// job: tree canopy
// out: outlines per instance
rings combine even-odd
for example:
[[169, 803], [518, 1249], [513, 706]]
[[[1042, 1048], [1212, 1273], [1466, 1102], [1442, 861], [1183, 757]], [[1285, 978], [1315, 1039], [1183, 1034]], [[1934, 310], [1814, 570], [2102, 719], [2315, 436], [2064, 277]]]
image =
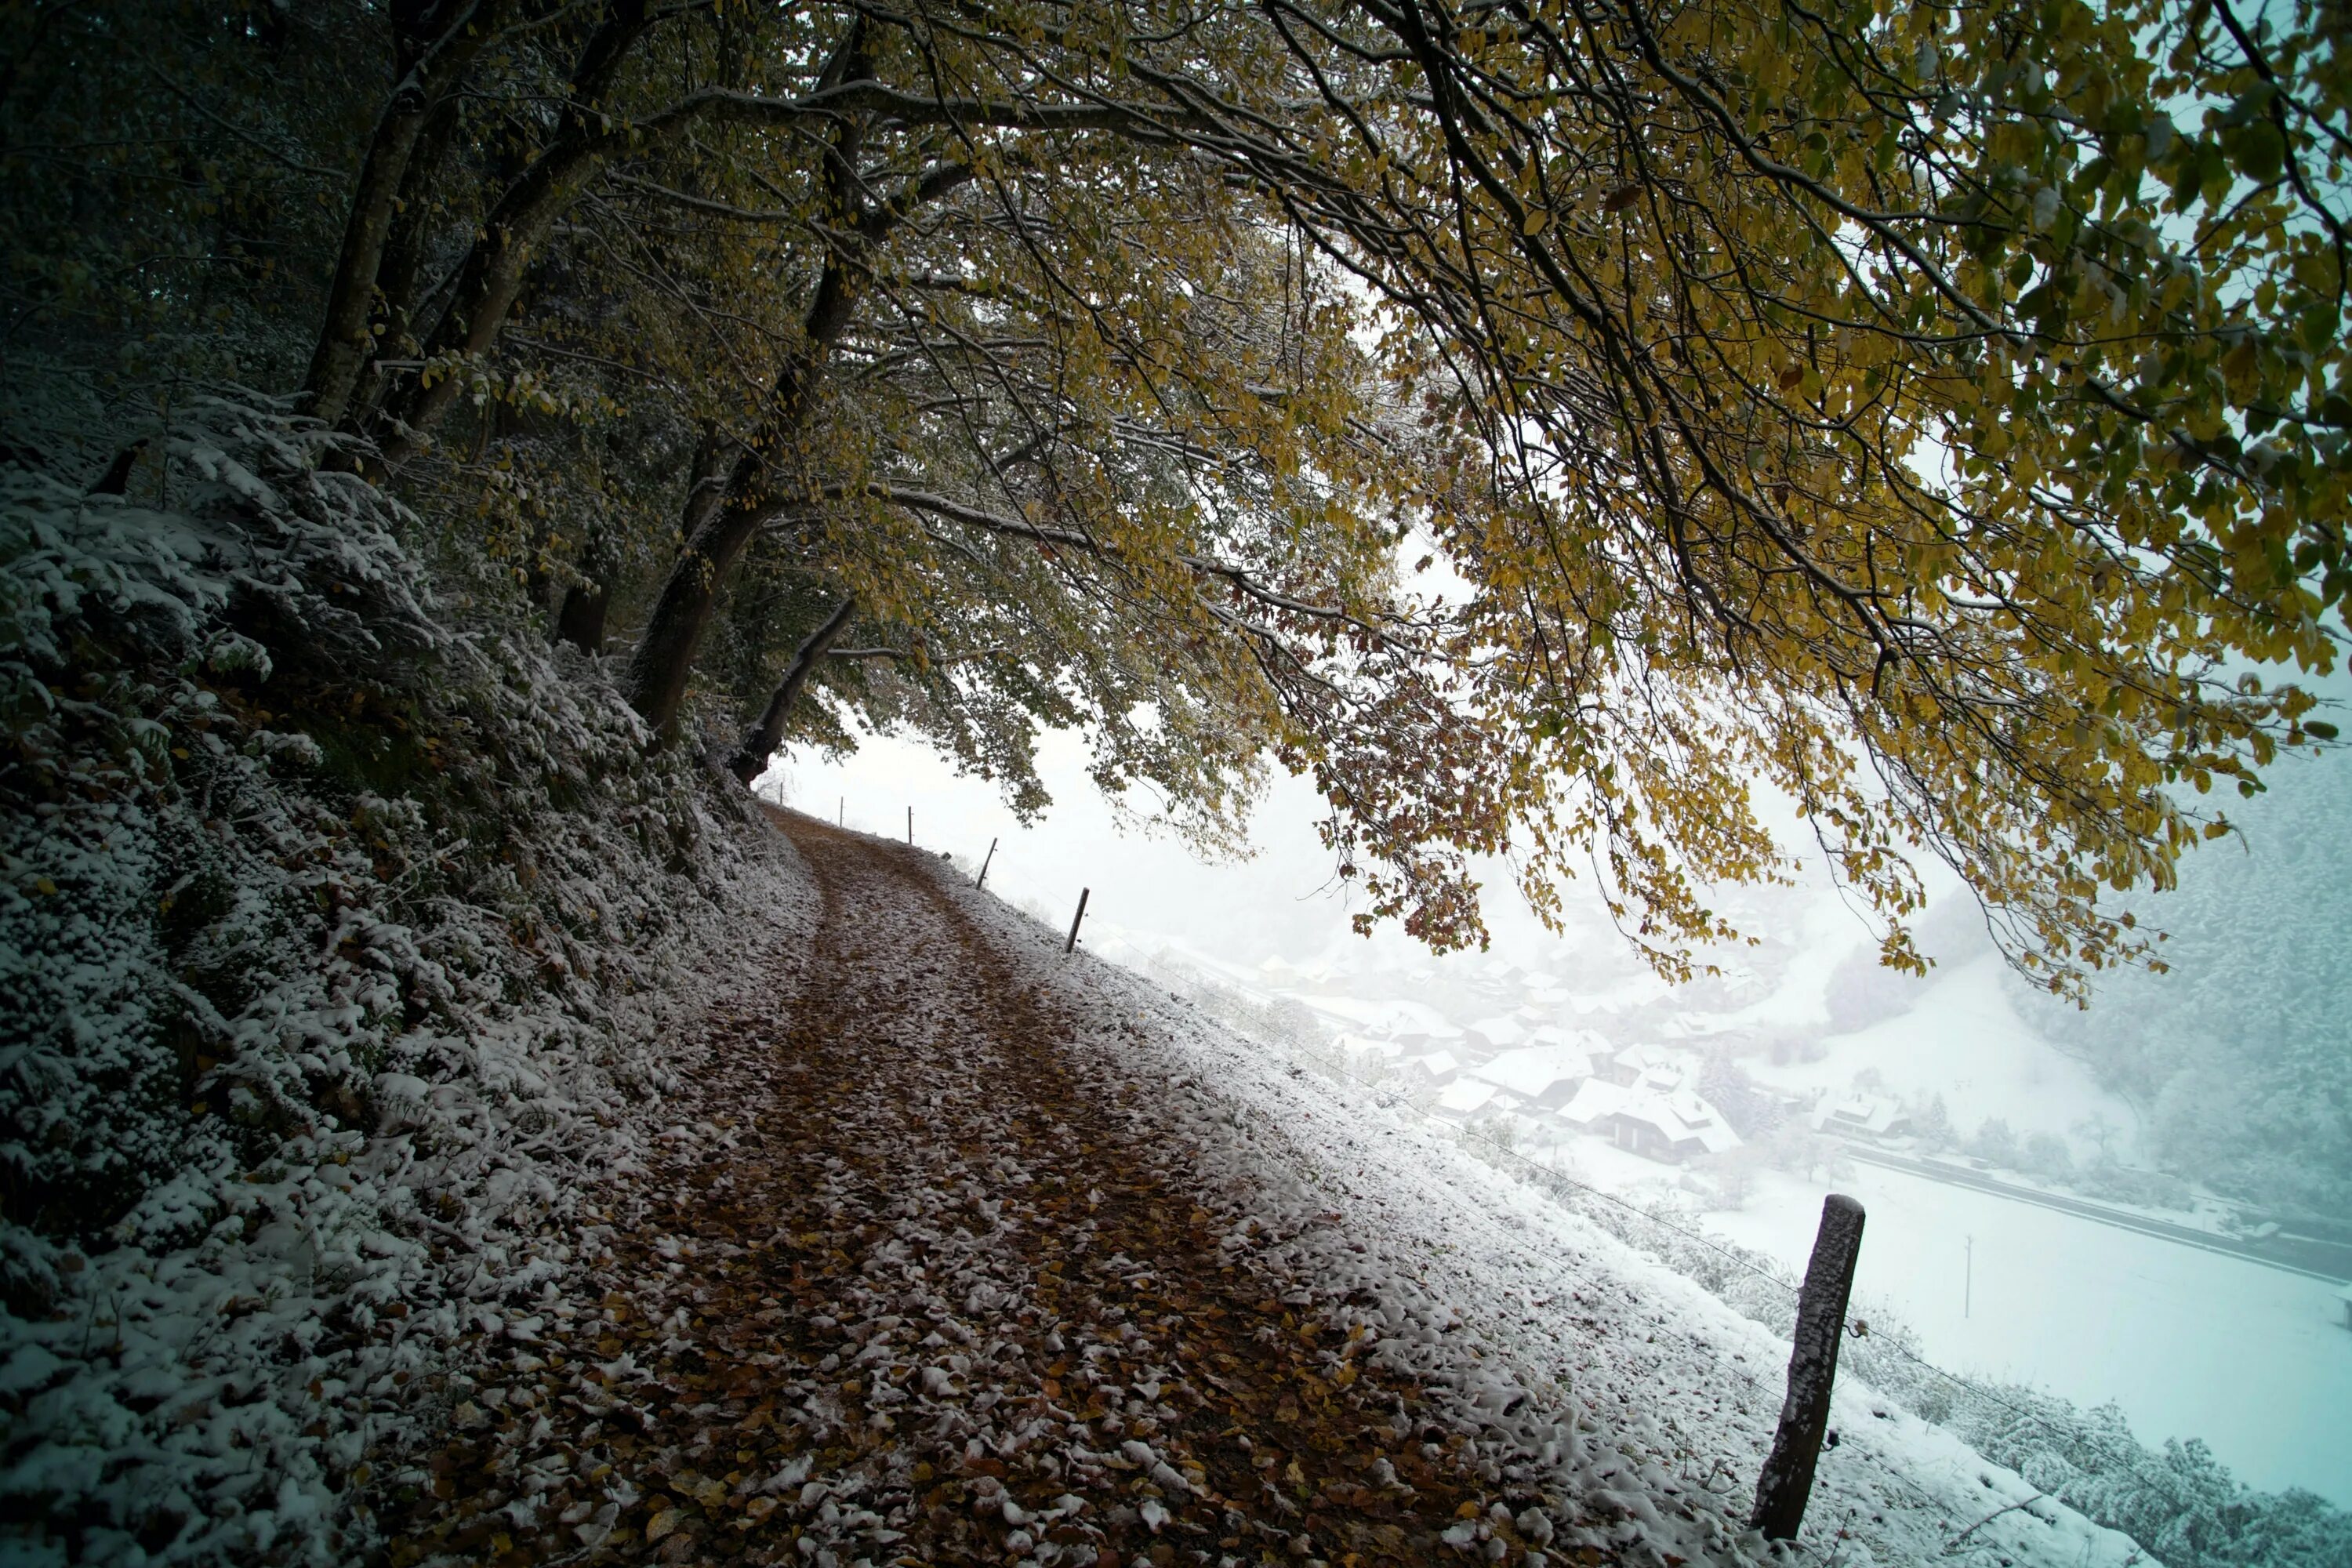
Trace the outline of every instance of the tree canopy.
[[[819, 5], [171, 0], [129, 11], [16, 2], [0, 73], [9, 458], [135, 484], [141, 422], [195, 381], [244, 380], [362, 438], [366, 474], [412, 505], [452, 575], [584, 647], [625, 642], [625, 690], [661, 733], [724, 722], [716, 749], [750, 773], [786, 738], [844, 743], [856, 721], [925, 733], [1036, 808], [1035, 727], [1085, 725], [1107, 787], [1153, 786], [1202, 842], [1232, 838], [1267, 759], [1312, 774], [1330, 805], [1324, 833], [1367, 908], [1443, 947], [1479, 940], [1475, 858], [1505, 855], [1539, 911], [1588, 871], [1664, 968], [1731, 931], [1706, 887], [1782, 871], [1756, 791], [1792, 801], [1909, 966], [1919, 856], [1941, 857], [1979, 890], [2010, 952], [2061, 990], [2147, 949], [2115, 892], [2158, 886], [2280, 749], [2334, 738], [2290, 672], [2332, 669], [2347, 598], [2344, 11], [2168, 0], [1996, 5], [1549, 3]], [[1417, 589], [1437, 558], [1462, 587]]]

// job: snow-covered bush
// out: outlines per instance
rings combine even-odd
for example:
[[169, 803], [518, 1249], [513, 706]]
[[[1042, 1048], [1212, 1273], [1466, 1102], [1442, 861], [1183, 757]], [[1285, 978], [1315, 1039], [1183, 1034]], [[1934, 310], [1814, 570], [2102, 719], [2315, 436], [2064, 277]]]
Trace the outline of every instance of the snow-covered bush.
[[15, 1561], [349, 1560], [367, 1532], [367, 1453], [397, 1448], [463, 1333], [496, 1333], [563, 1268], [561, 1245], [541, 1237], [588, 1170], [627, 1163], [643, 1110], [677, 1069], [656, 1047], [660, 1021], [749, 902], [792, 896], [788, 851], [680, 751], [659, 752], [589, 660], [569, 663], [436, 605], [402, 537], [414, 521], [337, 459], [330, 436], [261, 398], [225, 396], [190, 404], [156, 433], [169, 487], [155, 504], [81, 492], [37, 469], [0, 468], [0, 694], [12, 742], [0, 773], [0, 1555]]

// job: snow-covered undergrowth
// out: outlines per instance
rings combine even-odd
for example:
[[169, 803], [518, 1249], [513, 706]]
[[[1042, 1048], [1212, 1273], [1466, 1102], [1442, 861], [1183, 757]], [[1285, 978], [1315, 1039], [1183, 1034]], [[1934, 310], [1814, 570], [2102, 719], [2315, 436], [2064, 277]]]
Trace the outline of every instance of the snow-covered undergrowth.
[[[1588, 1520], [1559, 1529], [1553, 1552], [1631, 1561], [1769, 1562], [1772, 1550], [1745, 1521], [1780, 1406], [1788, 1342], [1530, 1183], [1505, 1183], [1459, 1142], [1415, 1115], [1231, 1033], [1140, 976], [1086, 959], [1062, 960], [1059, 938], [1011, 908], [964, 889], [957, 896], [1035, 967], [1106, 1071], [1155, 1089], [1160, 1137], [1200, 1149], [1201, 1178], [1245, 1197], [1250, 1217], [1234, 1237], [1238, 1258], [1270, 1274], [1307, 1281], [1334, 1322], [1370, 1324], [1381, 1363], [1429, 1390], [1504, 1484], [1528, 1479], [1583, 1502]], [[1832, 1418], [1841, 1440], [1823, 1455], [1802, 1543], [1811, 1558], [1849, 1565], [1948, 1562], [2092, 1568], [2147, 1561], [2139, 1544], [2089, 1520], [1848, 1372], [1842, 1373]], [[1486, 1551], [1489, 1521], [1464, 1521], [1462, 1552]]]
[[783, 931], [807, 884], [787, 846], [678, 749], [659, 753], [596, 668], [488, 629], [465, 630], [400, 541], [415, 521], [357, 476], [320, 470], [328, 437], [265, 402], [194, 403], [166, 431], [167, 503], [79, 493], [36, 471], [0, 468], [0, 697], [12, 739], [0, 770], [0, 1549], [11, 1562], [351, 1561], [370, 1534], [365, 1455], [394, 1452], [431, 1411], [433, 1377], [485, 1310], [562, 1302], [563, 1213], [578, 1175], [628, 1168], [678, 1070], [662, 1029]]

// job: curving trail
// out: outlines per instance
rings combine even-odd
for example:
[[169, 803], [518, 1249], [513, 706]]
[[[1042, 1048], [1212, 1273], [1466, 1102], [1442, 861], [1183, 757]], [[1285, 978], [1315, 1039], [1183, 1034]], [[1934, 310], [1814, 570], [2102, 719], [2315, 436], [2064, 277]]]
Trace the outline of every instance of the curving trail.
[[[1431, 1562], [1472, 1543], [1475, 1560], [1522, 1562], [1551, 1526], [1481, 1469], [1457, 1426], [1433, 1418], [1421, 1389], [1357, 1353], [1363, 1341], [1251, 1249], [1242, 1199], [1217, 1188], [1182, 1137], [1153, 1134], [1153, 1090], [1086, 1049], [1035, 970], [960, 909], [920, 855], [778, 812], [823, 893], [823, 915], [801, 975], [747, 976], [740, 1003], [706, 1021], [711, 1050], [667, 1168], [617, 1176], [588, 1202], [613, 1223], [588, 1227], [594, 1295], [532, 1319], [493, 1384], [457, 1389], [456, 1434], [393, 1542], [393, 1561], [920, 1563]], [[1552, 1561], [1599, 1562], [1590, 1547]]]

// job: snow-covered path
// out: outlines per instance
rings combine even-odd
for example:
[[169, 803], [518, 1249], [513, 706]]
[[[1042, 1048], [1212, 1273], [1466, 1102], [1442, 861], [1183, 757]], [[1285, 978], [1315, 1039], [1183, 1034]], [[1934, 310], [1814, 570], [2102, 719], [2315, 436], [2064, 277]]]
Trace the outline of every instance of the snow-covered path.
[[698, 1095], [717, 1146], [615, 1194], [602, 1303], [515, 1363], [521, 1376], [459, 1409], [467, 1436], [436, 1467], [449, 1504], [413, 1531], [408, 1547], [537, 1559], [588, 1548], [607, 1558], [793, 1560], [1127, 1562], [1164, 1541], [1188, 1562], [1233, 1555], [1428, 1561], [1465, 1507], [1491, 1536], [1549, 1535], [1532, 1488], [1506, 1496], [1475, 1473], [1470, 1439], [1433, 1415], [1408, 1380], [1366, 1366], [1370, 1337], [1333, 1323], [1298, 1280], [1254, 1258], [1234, 1200], [1202, 1185], [1185, 1142], [1152, 1134], [1155, 1086], [1097, 1071], [1051, 994], [947, 895], [919, 857], [795, 817], [790, 827], [823, 890], [824, 918], [804, 990], [754, 999], [709, 1024], [723, 1039]]
[[[594, 1197], [571, 1311], [484, 1319], [486, 1376], [459, 1386], [453, 1440], [416, 1479], [425, 1495], [395, 1526], [395, 1568], [425, 1561], [1150, 1563], [1759, 1563], [1774, 1554], [1743, 1521], [1779, 1400], [1786, 1342], [1414, 1121], [1236, 1039], [1132, 975], [1096, 963], [916, 851], [780, 815], [816, 881], [824, 910], [805, 961], [743, 982], [680, 1053], [704, 1068], [653, 1171], [617, 1173]], [[1847, 1568], [1918, 1561], [2119, 1566], [2134, 1550], [1846, 1379], [1801, 1552]]]

